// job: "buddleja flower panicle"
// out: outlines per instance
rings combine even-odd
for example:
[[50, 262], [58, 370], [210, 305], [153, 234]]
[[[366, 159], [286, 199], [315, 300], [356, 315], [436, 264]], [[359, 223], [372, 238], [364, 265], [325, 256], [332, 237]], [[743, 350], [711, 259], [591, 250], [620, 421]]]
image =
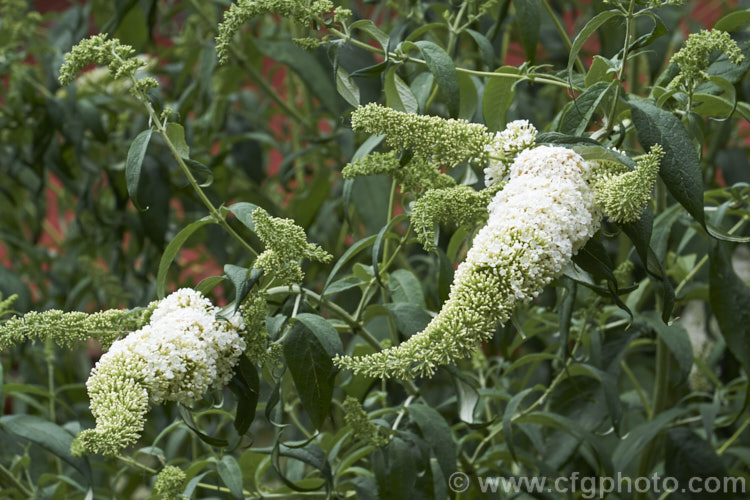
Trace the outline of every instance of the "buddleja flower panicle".
[[[134, 77], [137, 69], [145, 65], [145, 61], [134, 56], [135, 51], [130, 45], [122, 44], [117, 38], [109, 39], [107, 34], [98, 34], [82, 40], [65, 55], [64, 62], [60, 69], [59, 81], [61, 85], [66, 86], [73, 82], [78, 74], [85, 68], [92, 64], [107, 66], [112, 77], [117, 79], [125, 76]], [[153, 79], [144, 85], [149, 86], [157, 82]]]
[[478, 226], [487, 219], [488, 214], [487, 207], [494, 194], [501, 188], [502, 184], [497, 184], [490, 188], [480, 191], [464, 185], [451, 188], [435, 189], [429, 191], [415, 202], [412, 208], [410, 219], [419, 241], [425, 250], [429, 252], [436, 250], [435, 239], [435, 227], [441, 224], [451, 224], [458, 227], [466, 225]]
[[386, 174], [396, 180], [402, 193], [405, 192], [420, 193], [434, 189], [453, 187], [457, 184], [454, 179], [448, 175], [441, 172], [436, 165], [425, 158], [418, 156], [412, 158], [403, 167], [396, 151], [390, 151], [385, 153], [375, 152], [346, 165], [342, 171], [342, 176], [346, 179], [351, 179], [360, 176]]
[[42, 312], [34, 311], [8, 320], [0, 325], [0, 353], [10, 347], [27, 339], [52, 340], [64, 347], [69, 347], [74, 344], [90, 338], [98, 340], [102, 345], [106, 349], [120, 336], [141, 327], [147, 320], [142, 313], [121, 309], [113, 309], [90, 314], [82, 312], [65, 312], [55, 309]]
[[485, 163], [489, 155], [485, 148], [493, 141], [493, 136], [484, 125], [471, 123], [465, 120], [449, 119], [401, 112], [373, 103], [355, 109], [351, 116], [352, 127], [356, 131], [386, 135], [386, 144], [395, 149], [411, 149], [415, 155], [426, 158], [438, 165], [453, 167], [465, 161], [480, 164]]
[[233, 39], [236, 34], [244, 24], [253, 18], [265, 14], [276, 14], [293, 20], [303, 25], [309, 25], [315, 17], [321, 18], [331, 13], [333, 22], [340, 22], [351, 16], [351, 11], [340, 7], [334, 7], [332, 0], [316, 0], [312, 2], [308, 0], [239, 0], [228, 8], [225, 12], [216, 37], [216, 48], [219, 61], [222, 65], [228, 61]]
[[240, 315], [234, 315], [228, 321], [217, 318], [218, 309], [199, 293], [190, 289], [179, 289], [160, 302], [151, 315], [149, 324], [113, 344], [110, 350], [97, 362], [87, 382], [92, 412], [96, 420], [96, 427], [81, 432], [74, 443], [73, 451], [79, 454], [85, 452], [111, 456], [137, 441], [142, 433], [149, 402], [158, 404], [168, 401], [176, 401], [189, 406], [211, 387], [220, 388], [227, 384], [233, 375], [233, 369], [246, 345], [240, 333], [245, 327]]
[[671, 87], [684, 86], [691, 92], [700, 83], [708, 80], [709, 76], [705, 70], [709, 67], [711, 54], [715, 52], [723, 52], [733, 64], [738, 65], [744, 61], [744, 56], [738, 45], [731, 37], [729, 33], [719, 30], [704, 30], [690, 35], [682, 48], [672, 57], [671, 61], [679, 66], [680, 72], [670, 84]]
[[496, 134], [491, 143], [486, 146], [489, 159], [488, 166], [484, 169], [485, 179], [485, 185], [489, 187], [504, 180], [507, 176], [515, 158], [520, 152], [533, 146], [537, 135], [537, 129], [527, 120], [517, 120], [508, 124], [504, 130]]
[[385, 435], [379, 431], [379, 427], [374, 423], [370, 421], [367, 413], [357, 399], [348, 395], [343, 404], [345, 423], [352, 428], [353, 438], [356, 440], [362, 441], [370, 445], [381, 447], [387, 445], [390, 440], [389, 436]]
[[152, 491], [162, 500], [176, 500], [180, 498], [185, 486], [185, 482], [187, 477], [184, 471], [178, 467], [169, 465], [163, 468], [158, 474]]
[[661, 160], [665, 153], [659, 144], [653, 146], [647, 154], [639, 161], [636, 169], [631, 171], [614, 175], [604, 173], [597, 178], [595, 186], [597, 200], [606, 216], [615, 222], [622, 223], [634, 222], [638, 219], [651, 198], [651, 194], [657, 178]]
[[533, 299], [556, 277], [560, 275], [571, 258], [599, 228], [600, 218], [594, 192], [590, 184], [591, 165], [571, 150], [559, 147], [542, 146], [520, 152], [510, 169], [510, 179], [503, 189], [496, 194], [488, 207], [489, 215], [487, 224], [477, 234], [464, 262], [458, 267], [448, 300], [439, 313], [422, 332], [416, 334], [400, 345], [369, 355], [355, 358], [338, 356], [334, 361], [338, 366], [373, 377], [407, 379], [416, 376], [431, 376], [438, 367], [467, 357], [476, 349], [477, 341], [491, 337], [498, 322], [507, 322], [516, 305]]
[[259, 207], [254, 210], [252, 214], [256, 233], [267, 249], [257, 257], [254, 267], [267, 272], [272, 275], [283, 284], [293, 284], [301, 282], [304, 276], [299, 263], [303, 259], [307, 259], [327, 263], [333, 256], [317, 245], [307, 242], [305, 231], [292, 220], [272, 217], [263, 209]]

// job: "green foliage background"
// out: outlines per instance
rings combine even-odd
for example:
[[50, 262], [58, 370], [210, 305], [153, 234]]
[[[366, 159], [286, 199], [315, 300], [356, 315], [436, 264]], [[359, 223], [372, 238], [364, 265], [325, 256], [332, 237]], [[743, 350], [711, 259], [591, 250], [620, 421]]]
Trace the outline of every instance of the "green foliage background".
[[[140, 446], [117, 459], [71, 456], [69, 447], [75, 433], [94, 424], [84, 383], [99, 353], [94, 343], [66, 351], [49, 342], [25, 343], [1, 354], [0, 495], [10, 498], [148, 498], [157, 472], [169, 463], [186, 471], [185, 495], [198, 498], [269, 497], [446, 498], [450, 474], [459, 471], [475, 476], [651, 476], [750, 477], [750, 418], [746, 410], [750, 392], [750, 289], [731, 264], [747, 262], [750, 173], [747, 146], [750, 86], [750, 5], [719, 2], [718, 28], [730, 32], [746, 58], [739, 66], [716, 52], [709, 55], [706, 81], [684, 93], [667, 86], [680, 70], [668, 60], [702, 23], [690, 15], [698, 3], [649, 9], [640, 2], [566, 2], [549, 0], [340, 2], [354, 13], [344, 26], [325, 15], [306, 25], [272, 14], [247, 21], [231, 45], [227, 64], [218, 64], [215, 39], [227, 2], [92, 1], [41, 15], [28, 13], [25, 2], [0, 2], [0, 236], [5, 264], [0, 267], [0, 293], [19, 295], [16, 312], [57, 308], [67, 311], [141, 307], [174, 286], [198, 287], [215, 300], [231, 303], [248, 281], [254, 253], [263, 250], [249, 216], [254, 206], [293, 220], [334, 257], [333, 263], [306, 263], [303, 287], [271, 287], [266, 323], [273, 341], [284, 340], [280, 362], [241, 366], [230, 390], [210, 395], [195, 408], [153, 406]], [[463, 259], [476, 227], [439, 227], [437, 250], [427, 254], [406, 228], [415, 193], [401, 192], [387, 175], [342, 180], [342, 167], [380, 147], [381, 137], [353, 133], [348, 117], [354, 106], [376, 101], [400, 111], [467, 119], [497, 132], [513, 119], [530, 119], [552, 144], [619, 147], [633, 157], [660, 143], [666, 152], [652, 205], [636, 224], [607, 224], [575, 259], [576, 264], [531, 304], [521, 307], [472, 358], [416, 382], [379, 381], [336, 371], [330, 357], [339, 352], [363, 354], [400, 341], [421, 330], [446, 299], [456, 264]], [[95, 32], [109, 33], [148, 58], [143, 72], [161, 81], [147, 96], [157, 117], [171, 109], [163, 134], [129, 91], [127, 84], [93, 68], [67, 88], [57, 82], [64, 54], [79, 40]], [[464, 164], [448, 172], [457, 182], [481, 188], [481, 170]], [[295, 44], [294, 39], [326, 35], [323, 44]], [[361, 419], [347, 395], [362, 403], [371, 425]], [[625, 493], [607, 498], [665, 498], [655, 494]], [[483, 498], [475, 480], [461, 498]], [[670, 498], [704, 498], [705, 494], [674, 494]]]

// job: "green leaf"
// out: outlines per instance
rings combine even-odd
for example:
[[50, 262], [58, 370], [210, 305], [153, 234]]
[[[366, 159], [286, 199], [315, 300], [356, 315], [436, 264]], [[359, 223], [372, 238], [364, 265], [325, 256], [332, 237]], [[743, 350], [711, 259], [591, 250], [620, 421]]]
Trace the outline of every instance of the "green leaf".
[[70, 448], [74, 438], [68, 431], [53, 423], [34, 415], [7, 415], [0, 418], [0, 428], [11, 434], [27, 440], [47, 450], [75, 468], [90, 482], [92, 478], [91, 468], [87, 459], [75, 457], [71, 454]]
[[590, 20], [578, 34], [572, 43], [567, 68], [570, 80], [572, 81], [573, 77], [573, 67], [576, 59], [580, 51], [588, 38], [595, 32], [605, 23], [614, 17], [623, 15], [619, 10], [608, 10], [599, 13]]
[[418, 104], [415, 96], [409, 87], [397, 74], [397, 68], [393, 65], [386, 74], [384, 88], [387, 106], [396, 110], [415, 114], [418, 110]]
[[[675, 478], [680, 485], [686, 485], [701, 484], [705, 487], [712, 486], [711, 482], [704, 482], [709, 478], [720, 480], [727, 478], [727, 471], [721, 459], [707, 441], [686, 427], [676, 427], [668, 430], [666, 435], [665, 456], [664, 464], [666, 476]], [[723, 493], [703, 491], [687, 492], [683, 489], [679, 489], [669, 496], [677, 500], [710, 500], [718, 497], [731, 498], [733, 492], [729, 489]]]
[[566, 134], [571, 134], [575, 136], [581, 136], [588, 127], [588, 125], [594, 113], [611, 89], [615, 87], [616, 82], [598, 82], [585, 90], [578, 98], [571, 102], [570, 107], [561, 120], [559, 127], [559, 132]]
[[161, 258], [158, 269], [157, 278], [157, 297], [162, 299], [165, 295], [166, 289], [166, 280], [169, 267], [179, 251], [189, 237], [196, 231], [204, 226], [215, 222], [212, 216], [207, 216], [188, 225], [179, 232], [167, 246]]
[[178, 412], [186, 426], [204, 442], [214, 447], [221, 448], [228, 446], [229, 442], [225, 439], [211, 436], [201, 431], [198, 427], [194, 420], [190, 409], [181, 404], [178, 404]]
[[[514, 78], [496, 77], [489, 77], [483, 94], [482, 107], [485, 124], [490, 131], [498, 131], [504, 128], [506, 124], [506, 114], [513, 100], [515, 92], [515, 85], [518, 80]], [[512, 66], [501, 66], [494, 73], [516, 75], [520, 73], [519, 69]]]
[[451, 432], [450, 427], [443, 417], [436, 410], [429, 406], [422, 404], [413, 404], [407, 407], [410, 416], [416, 424], [425, 440], [429, 443], [432, 450], [439, 464], [444, 476], [448, 477], [456, 471], [456, 466], [457, 448]]
[[406, 441], [395, 435], [391, 440], [387, 447], [388, 457], [388, 472], [386, 478], [387, 492], [380, 491], [380, 498], [386, 498], [396, 500], [412, 500], [412, 495], [413, 487], [416, 481], [417, 475], [416, 465], [412, 451], [415, 446], [411, 443]]
[[218, 475], [230, 491], [233, 497], [240, 500], [244, 498], [243, 489], [243, 483], [242, 472], [236, 459], [231, 455], [225, 455], [216, 463]]
[[584, 79], [584, 84], [587, 88], [598, 82], [612, 82], [614, 73], [610, 72], [614, 69], [610, 60], [599, 55], [594, 55], [591, 65]]
[[478, 94], [477, 87], [473, 78], [469, 75], [462, 73], [458, 75], [460, 91], [460, 108], [458, 117], [467, 121], [471, 121], [476, 112], [478, 101]]
[[502, 421], [502, 428], [505, 441], [509, 451], [514, 460], [517, 460], [515, 450], [512, 429], [512, 419], [516, 411], [523, 400], [529, 393], [538, 389], [530, 387], [514, 395], [508, 403], [504, 411]]
[[750, 317], [750, 287], [735, 273], [725, 244], [714, 242], [710, 247], [709, 286], [709, 296], [712, 309], [718, 321], [722, 335], [731, 353], [744, 367], [746, 372], [750, 373]]
[[674, 419], [684, 414], [688, 410], [685, 408], [672, 408], [656, 415], [652, 420], [645, 422], [630, 430], [624, 438], [619, 442], [612, 455], [612, 461], [616, 470], [621, 471], [625, 470], [629, 463], [642, 452], [647, 445]]
[[320, 316], [304, 313], [298, 316], [283, 346], [284, 356], [304, 409], [317, 429], [321, 428], [327, 416], [333, 393], [335, 376], [337, 372], [333, 365], [332, 357], [344, 351], [336, 329]]
[[235, 371], [235, 374], [229, 384], [229, 388], [237, 396], [237, 407], [234, 422], [234, 426], [239, 435], [242, 436], [247, 432], [255, 417], [259, 395], [259, 377], [256, 369], [246, 356], [242, 356]]
[[466, 33], [472, 37], [477, 44], [480, 52], [483, 63], [489, 68], [494, 67], [494, 48], [486, 36], [472, 29], [467, 29]]
[[409, 303], [391, 303], [384, 306], [390, 313], [396, 325], [397, 329], [407, 337], [409, 337], [423, 330], [431, 320], [432, 316], [420, 306]]
[[680, 120], [671, 113], [655, 106], [650, 100], [634, 98], [630, 101], [633, 120], [639, 141], [645, 150], [656, 144], [662, 145], [665, 155], [662, 160], [659, 173], [667, 188], [674, 198], [705, 228], [705, 221], [703, 203], [703, 186], [700, 162], [691, 140]]
[[369, 19], [361, 19], [349, 25], [349, 30], [359, 29], [365, 32], [375, 39], [381, 46], [381, 48], [386, 49], [389, 43], [389, 35], [375, 25], [373, 21]]
[[658, 316], [658, 312], [654, 311], [650, 311], [643, 315], [647, 322], [656, 332], [659, 337], [667, 346], [669, 350], [676, 360], [680, 369], [680, 382], [686, 381], [693, 365], [693, 353], [692, 346], [688, 333], [680, 323], [665, 324]]
[[401, 302], [414, 304], [421, 307], [426, 307], [422, 286], [417, 278], [411, 271], [404, 269], [398, 269], [389, 274], [388, 281], [388, 288], [394, 302]]
[[252, 212], [259, 207], [253, 203], [245, 202], [239, 202], [223, 208], [225, 210], [232, 213], [239, 221], [249, 229], [254, 232], [255, 230], [254, 222], [252, 216]]
[[363, 250], [374, 243], [377, 238], [377, 235], [373, 235], [366, 238], [359, 240], [350, 247], [347, 250], [336, 262], [328, 277], [321, 293], [325, 293], [326, 289], [331, 283], [334, 278], [344, 265]]
[[526, 55], [526, 59], [533, 64], [535, 60], [537, 52], [537, 47], [539, 40], [541, 21], [540, 14], [542, 7], [540, 0], [514, 0], [516, 12], [516, 22], [523, 47]]
[[330, 112], [337, 114], [339, 106], [335, 87], [331, 77], [323, 68], [317, 59], [290, 41], [282, 41], [259, 39], [254, 39], [253, 42], [262, 54], [287, 66], [297, 73], [315, 95]]
[[360, 89], [349, 74], [340, 65], [336, 71], [336, 85], [338, 93], [352, 106], [357, 108], [360, 104]]
[[735, 31], [737, 29], [750, 22], [750, 8], [745, 10], [735, 11], [726, 15], [717, 21], [713, 29], [729, 32]]
[[414, 43], [420, 50], [429, 70], [433, 74], [445, 100], [449, 112], [452, 117], [457, 117], [460, 110], [460, 88], [457, 73], [452, 58], [440, 46], [428, 41], [422, 40]]
[[166, 134], [180, 156], [185, 159], [189, 159], [190, 155], [190, 149], [185, 140], [185, 131], [181, 124], [173, 122], [167, 125]]
[[149, 128], [138, 135], [130, 145], [126, 162], [126, 182], [128, 193], [135, 206], [140, 209], [138, 194], [138, 188], [141, 176], [141, 170], [143, 162], [152, 133], [152, 130]]

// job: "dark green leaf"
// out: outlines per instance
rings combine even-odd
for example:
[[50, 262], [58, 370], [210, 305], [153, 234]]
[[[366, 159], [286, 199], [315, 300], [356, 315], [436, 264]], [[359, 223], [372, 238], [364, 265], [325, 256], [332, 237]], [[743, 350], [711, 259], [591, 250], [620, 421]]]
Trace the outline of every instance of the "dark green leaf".
[[304, 408], [316, 428], [321, 428], [327, 416], [333, 392], [336, 371], [333, 365], [332, 358], [335, 354], [344, 352], [337, 331], [326, 321], [318, 316], [310, 314], [300, 314], [288, 335], [283, 348], [286, 361]]
[[539, 40], [541, 21], [540, 14], [542, 7], [540, 0], [514, 0], [516, 12], [516, 20], [522, 45], [526, 55], [526, 59], [533, 64], [535, 60], [537, 52], [537, 47]]
[[181, 124], [172, 122], [167, 125], [166, 132], [169, 139], [172, 143], [180, 157], [188, 160], [190, 156], [190, 149], [185, 140], [185, 131]]
[[676, 427], [667, 430], [665, 452], [665, 475], [676, 479], [679, 484], [692, 486], [698, 484], [704, 486], [700, 492], [695, 488], [693, 492], [688, 492], [686, 488], [680, 488], [669, 496], [677, 500], [710, 500], [718, 497], [725, 498], [735, 498], [730, 488], [717, 490], [720, 492], [709, 492], [709, 488], [713, 489], [713, 481], [707, 482], [710, 477], [718, 481], [717, 485], [726, 484], [732, 485], [738, 483], [723, 483], [727, 476], [727, 471], [720, 458], [709, 443], [694, 432], [685, 427]]
[[650, 100], [633, 98], [630, 102], [632, 115], [639, 141], [645, 150], [656, 144], [661, 145], [665, 154], [660, 167], [660, 176], [669, 191], [704, 228], [705, 220], [703, 206], [703, 186], [700, 162], [691, 140], [679, 119], [669, 112], [658, 108]]
[[713, 242], [710, 249], [709, 292], [711, 306], [720, 326], [721, 332], [731, 353], [750, 374], [750, 321], [750, 287], [735, 273], [725, 244]]
[[68, 431], [53, 423], [33, 415], [7, 415], [0, 418], [0, 428], [11, 434], [27, 440], [47, 450], [75, 468], [90, 482], [92, 478], [90, 465], [87, 459], [75, 457], [71, 454], [70, 448], [74, 438]]
[[415, 43], [420, 50], [428, 68], [434, 76], [438, 85], [441, 90], [450, 114], [454, 117], [458, 116], [460, 109], [460, 88], [457, 73], [452, 58], [440, 47], [434, 43], [422, 40]]
[[591, 119], [594, 113], [608, 93], [615, 86], [616, 82], [598, 82], [588, 88], [576, 99], [571, 104], [569, 109], [565, 114], [562, 119], [559, 126], [559, 131], [565, 134], [572, 134], [579, 137], [586, 130]]
[[336, 71], [336, 85], [338, 93], [352, 106], [356, 107], [360, 105], [360, 89], [349, 74], [340, 65]]
[[252, 212], [259, 207], [253, 203], [243, 202], [238, 202], [224, 208], [236, 216], [238, 220], [249, 229], [254, 232], [255, 230], [254, 222], [252, 216]]
[[[492, 77], [488, 79], [483, 96], [482, 107], [485, 124], [492, 131], [498, 131], [504, 128], [506, 123], [506, 114], [515, 94], [515, 87], [516, 79], [508, 77]], [[503, 74], [516, 75], [520, 73], [518, 69], [512, 66], [502, 66], [494, 73]]]
[[233, 497], [237, 499], [244, 499], [242, 472], [236, 459], [231, 455], [224, 455], [221, 459], [217, 461], [217, 471], [221, 479], [229, 489]]
[[443, 417], [434, 408], [421, 404], [413, 404], [407, 408], [410, 416], [418, 426], [423, 438], [429, 443], [432, 450], [436, 457], [444, 476], [448, 477], [456, 471], [456, 463], [457, 451], [450, 427]]
[[126, 164], [126, 181], [128, 193], [135, 206], [140, 209], [138, 193], [138, 188], [141, 176], [141, 170], [143, 162], [152, 133], [152, 130], [149, 128], [138, 135], [131, 144], [128, 152]]
[[256, 410], [259, 396], [259, 377], [256, 369], [246, 356], [242, 356], [235, 371], [235, 374], [228, 386], [237, 397], [237, 406], [234, 423], [234, 426], [240, 436], [242, 436], [247, 432], [255, 417]]
[[160, 260], [157, 276], [157, 296], [162, 299], [165, 295], [166, 289], [166, 281], [167, 273], [172, 262], [183, 245], [190, 236], [196, 231], [207, 224], [214, 223], [214, 219], [209, 215], [190, 224], [181, 230], [167, 246]]
[[409, 113], [416, 113], [418, 110], [418, 104], [416, 98], [407, 84], [400, 78], [396, 72], [396, 66], [390, 68], [386, 74], [384, 88], [386, 99], [386, 103], [388, 107], [401, 111]]
[[619, 10], [608, 10], [599, 13], [590, 20], [578, 34], [572, 43], [567, 66], [570, 81], [572, 81], [573, 77], [573, 72], [572, 70], [576, 59], [586, 40], [606, 22], [615, 17], [623, 15]]

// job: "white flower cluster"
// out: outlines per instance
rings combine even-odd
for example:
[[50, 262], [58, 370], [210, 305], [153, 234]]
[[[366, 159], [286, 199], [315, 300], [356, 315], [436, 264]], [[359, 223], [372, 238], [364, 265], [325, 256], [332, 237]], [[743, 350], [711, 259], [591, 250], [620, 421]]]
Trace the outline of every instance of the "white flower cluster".
[[542, 146], [520, 152], [510, 167], [510, 179], [502, 191], [498, 192], [490, 203], [488, 223], [477, 234], [464, 262], [458, 267], [448, 300], [440, 312], [423, 331], [396, 347], [358, 358], [340, 357], [335, 359], [336, 365], [375, 377], [409, 378], [418, 375], [432, 375], [438, 366], [448, 364], [468, 356], [475, 349], [477, 341], [491, 337], [498, 323], [507, 321], [516, 305], [533, 299], [555, 278], [560, 275], [571, 258], [598, 229], [601, 218], [593, 188], [589, 184], [592, 166], [574, 151], [560, 147]]
[[222, 387], [231, 380], [233, 368], [247, 345], [239, 333], [245, 327], [239, 314], [227, 320], [215, 318], [219, 309], [199, 293], [191, 289], [180, 289], [161, 301], [155, 309], [147, 325], [114, 343], [109, 351], [103, 355], [92, 371], [87, 383], [92, 412], [97, 422], [96, 428], [83, 431], [72, 446], [75, 453], [84, 452], [115, 455], [123, 448], [135, 443], [143, 429], [149, 401], [155, 403], [174, 401], [189, 405], [212, 387]]
[[114, 344], [108, 353], [103, 355], [97, 366], [122, 353], [144, 360], [143, 383], [147, 387], [151, 402], [176, 401], [189, 404], [208, 390], [210, 386], [221, 387], [231, 379], [233, 367], [246, 346], [238, 331], [243, 328], [241, 316], [237, 315], [229, 321], [218, 320], [215, 316], [218, 310], [210, 301], [192, 289], [180, 289], [161, 301], [152, 316], [149, 324]]
[[508, 176], [509, 170], [516, 156], [522, 151], [534, 145], [537, 133], [537, 129], [527, 120], [517, 120], [508, 124], [504, 130], [496, 134], [492, 143], [484, 147], [489, 156], [488, 166], [484, 169], [485, 179], [485, 185], [489, 187], [498, 182], [502, 181]]
[[510, 168], [510, 180], [502, 191], [498, 192], [490, 203], [488, 224], [478, 232], [465, 262], [459, 267], [458, 280], [465, 267], [488, 267], [497, 269], [501, 277], [509, 276], [514, 302], [530, 299], [553, 279], [560, 274], [570, 259], [598, 229], [601, 218], [597, 207], [595, 193], [587, 181], [591, 172], [591, 165], [572, 150], [560, 147], [541, 146], [521, 151]]

